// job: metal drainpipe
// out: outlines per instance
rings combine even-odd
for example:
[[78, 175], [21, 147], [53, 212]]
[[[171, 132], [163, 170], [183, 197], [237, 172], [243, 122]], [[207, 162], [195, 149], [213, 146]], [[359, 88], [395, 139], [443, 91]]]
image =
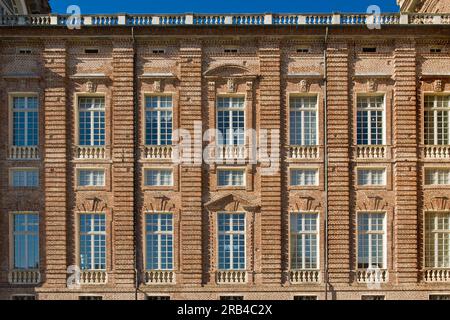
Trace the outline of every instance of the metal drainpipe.
[[328, 107], [327, 100], [327, 89], [328, 91], [327, 82], [327, 58], [328, 36], [329, 29], [327, 25], [326, 30], [325, 38], [324, 61], [324, 173], [324, 185], [325, 191], [324, 198], [324, 221], [325, 225], [324, 236], [324, 271], [325, 293], [325, 300], [328, 300], [328, 285], [329, 281], [328, 276], [328, 136], [327, 138], [328, 131], [327, 124], [328, 126], [327, 111]]
[[133, 52], [133, 91], [134, 117], [134, 126], [133, 130], [134, 136], [134, 157], [133, 180], [133, 196], [134, 200], [133, 202], [134, 206], [133, 211], [134, 211], [133, 226], [133, 234], [134, 242], [133, 240], [134, 260], [135, 284], [135, 300], [138, 300], [139, 282], [138, 266], [137, 247], [137, 243], [138, 239], [137, 234], [137, 222], [139, 218], [139, 212], [137, 204], [137, 198], [139, 191], [139, 186], [138, 181], [139, 177], [137, 168], [139, 164], [138, 159], [139, 154], [138, 150], [139, 142], [138, 118], [139, 112], [138, 100], [137, 91], [137, 65], [136, 67], [137, 60], [137, 56], [135, 39], [134, 32], [134, 27], [132, 27], [131, 32]]

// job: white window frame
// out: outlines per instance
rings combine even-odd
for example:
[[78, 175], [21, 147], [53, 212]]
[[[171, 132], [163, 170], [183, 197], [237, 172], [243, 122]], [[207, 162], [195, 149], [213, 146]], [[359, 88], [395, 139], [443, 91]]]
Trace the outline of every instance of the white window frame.
[[[153, 111], [157, 112], [157, 146], [169, 146], [173, 145], [174, 118], [174, 99], [173, 94], [167, 93], [156, 94], [144, 93], [144, 108], [143, 120], [144, 118], [143, 129], [144, 133], [143, 140], [144, 144], [149, 146], [153, 146], [156, 144], [147, 144], [147, 111]], [[171, 136], [170, 143], [165, 144], [161, 144], [161, 112], [171, 112]], [[157, 98], [157, 108], [151, 108], [147, 106], [147, 98]], [[170, 98], [170, 107], [161, 107], [161, 99], [162, 97], [166, 98]]]
[[[217, 168], [217, 186], [222, 188], [225, 187], [245, 187], [246, 185], [246, 170], [243, 168]], [[236, 172], [242, 173], [242, 184], [233, 184], [233, 182], [234, 178], [233, 173], [237, 173]], [[232, 173], [230, 174], [232, 175], [227, 177], [227, 184], [220, 184], [220, 174], [221, 172], [226, 173], [224, 172]]]
[[[78, 249], [78, 256], [79, 266], [82, 267], [81, 260], [81, 238], [84, 234], [91, 238], [91, 252], [90, 250], [91, 256], [87, 258], [91, 261], [87, 265], [91, 266], [95, 265], [95, 236], [104, 236], [105, 240], [105, 248], [104, 246], [105, 253], [105, 261], [104, 259], [105, 268], [101, 269], [94, 269], [90, 268], [81, 270], [100, 271], [106, 271], [108, 263], [108, 241], [107, 228], [108, 220], [106, 212], [82, 212], [78, 214], [78, 226], [77, 231], [78, 237], [77, 241]], [[85, 233], [81, 233], [81, 217], [84, 215], [103, 215], [105, 223], [105, 231], [92, 231], [92, 219], [91, 222], [90, 230]]]
[[373, 265], [372, 258], [372, 235], [376, 235], [381, 234], [384, 236], [382, 238], [383, 244], [382, 248], [383, 252], [383, 267], [379, 269], [387, 269], [387, 212], [383, 211], [358, 211], [356, 217], [357, 221], [356, 222], [356, 265], [358, 269], [365, 269], [359, 266], [359, 259], [360, 255], [359, 248], [360, 245], [359, 240], [360, 233], [359, 228], [359, 216], [365, 214], [369, 215], [369, 224], [372, 225], [371, 219], [372, 221], [371, 215], [378, 214], [383, 214], [383, 231], [375, 230], [370, 230], [363, 233], [370, 235], [369, 236], [369, 244], [367, 245], [368, 249], [368, 260], [369, 258], [368, 265], [369, 265], [367, 269], [371, 269]]
[[[289, 186], [294, 188], [303, 187], [315, 187], [319, 186], [319, 168], [315, 167], [291, 167], [293, 168], [289, 168]], [[303, 171], [303, 173], [301, 177], [301, 181], [303, 181], [303, 183], [297, 184], [293, 184], [293, 178], [292, 180], [293, 171]], [[314, 171], [315, 173], [315, 183], [313, 184], [306, 184], [306, 171]]]
[[[233, 270], [238, 271], [245, 271], [247, 267], [247, 212], [226, 212], [220, 211], [222, 212], [217, 212], [216, 219], [217, 217], [217, 266], [218, 270], [223, 271], [229, 271]], [[229, 256], [230, 264], [230, 269], [221, 269], [220, 266], [220, 239], [219, 241], [221, 235], [225, 236], [230, 238], [230, 245], [232, 248], [233, 236], [238, 235], [244, 235], [244, 268], [234, 268], [233, 265], [234, 252], [233, 248], [230, 249], [230, 258]], [[231, 230], [227, 231], [220, 231], [219, 225], [220, 223], [219, 218], [221, 214], [231, 216], [233, 222], [233, 215], [244, 215], [244, 231], [235, 231]]]
[[[11, 212], [10, 215], [10, 264], [11, 270], [38, 270], [40, 267], [40, 253], [41, 255], [40, 248], [40, 219], [39, 212], [23, 211], [17, 211], [15, 212]], [[37, 268], [27, 269], [20, 269], [16, 268], [15, 243], [15, 237], [18, 235], [32, 236], [36, 237], [38, 252], [37, 251], [38, 266]], [[37, 215], [38, 219], [38, 232], [26, 231], [15, 231], [15, 215]], [[28, 264], [29, 255], [27, 242], [25, 242], [25, 247], [27, 263]]]
[[[448, 229], [438, 229], [437, 226], [438, 224], [437, 219], [443, 215], [447, 215], [448, 223], [450, 225], [450, 212], [429, 211], [425, 213], [425, 220], [424, 224], [425, 234], [424, 257], [425, 261], [425, 265], [427, 268], [440, 269], [450, 269], [450, 226]], [[443, 253], [442, 260], [444, 261], [444, 265], [439, 266], [439, 260], [440, 256], [439, 253], [444, 251], [445, 245], [440, 251], [439, 244], [439, 240], [444, 241], [445, 244], [445, 238], [447, 238], [447, 249], [449, 250], [446, 254]], [[434, 216], [432, 230], [430, 230], [429, 219], [428, 221], [430, 215]], [[433, 250], [431, 253], [429, 249], [432, 244]], [[445, 255], [447, 256], [447, 260], [445, 263]], [[442, 238], [438, 239], [440, 235]]]
[[[386, 186], [386, 168], [380, 167], [361, 167], [357, 168], [357, 185], [362, 187], [375, 186]], [[382, 182], [380, 183], [373, 183], [375, 182], [374, 173], [376, 171], [382, 171]], [[368, 178], [367, 183], [364, 184], [360, 183], [360, 179], [362, 171], [367, 171], [368, 173]]]
[[[294, 94], [289, 94], [288, 100], [289, 104], [289, 110], [288, 114], [289, 118], [288, 124], [289, 128], [289, 133], [288, 131], [290, 145], [309, 146], [317, 146], [319, 143], [319, 99], [319, 95], [317, 94], [302, 95]], [[314, 128], [315, 132], [315, 144], [306, 144], [305, 141], [305, 112], [315, 112], [315, 124]], [[291, 133], [292, 126], [291, 117], [291, 111], [301, 112], [301, 126], [302, 130], [301, 139], [301, 143], [294, 144]], [[292, 99], [301, 99], [303, 107], [305, 104], [303, 99], [310, 99], [313, 98], [316, 100], [314, 108], [304, 108], [306, 107], [298, 108], [294, 108]]]
[[[246, 138], [246, 116], [246, 99], [245, 95], [240, 94], [232, 95], [222, 94], [217, 96], [216, 107], [216, 115], [215, 113], [217, 130], [218, 134], [220, 133], [219, 124], [219, 112], [223, 111], [228, 112], [230, 119], [229, 123], [228, 132], [222, 133], [222, 139], [217, 139], [217, 144], [221, 146], [244, 146]], [[242, 143], [234, 144], [234, 138], [239, 137], [240, 133], [235, 133], [233, 130], [233, 118], [232, 116], [233, 112], [243, 112], [243, 122]], [[228, 99], [228, 106], [222, 107], [219, 106], [219, 99]], [[242, 107], [233, 107], [233, 101], [238, 99], [242, 99]], [[227, 137], [225, 142], [225, 136]]]
[[[36, 188], [40, 186], [40, 177], [39, 168], [29, 167], [13, 167], [15, 168], [10, 168], [9, 173], [9, 186], [15, 188]], [[16, 185], [14, 183], [14, 174], [19, 172], [27, 172], [25, 173], [35, 172], [37, 175], [37, 184], [35, 185], [29, 185], [27, 179], [28, 181], [28, 177], [25, 177], [26, 182], [25, 185], [20, 185], [22, 186]]]
[[[358, 94], [356, 98], [356, 106], [357, 104], [356, 113], [356, 141], [357, 145], [386, 145], [386, 129], [387, 125], [386, 120], [386, 96], [383, 94], [376, 94], [372, 95], [362, 94]], [[376, 112], [381, 110], [382, 114], [382, 131], [381, 129], [382, 139], [381, 144], [372, 144], [372, 125], [371, 118], [372, 112]], [[359, 144], [358, 137], [358, 112], [364, 112], [368, 113], [367, 142], [367, 144]], [[376, 99], [382, 97], [383, 103], [381, 108], [377, 108], [373, 106], [373, 102], [369, 99]], [[360, 102], [363, 98], [367, 104], [367, 107], [360, 107]]]
[[[95, 94], [81, 93], [76, 95], [76, 121], [77, 119], [76, 136], [78, 145], [88, 147], [105, 147], [107, 139], [107, 119], [106, 102], [107, 104], [106, 98], [104, 94]], [[93, 112], [104, 112], [104, 129], [105, 131], [103, 144], [95, 145], [94, 140], [95, 142], [94, 123], [94, 119]], [[89, 120], [90, 118], [90, 145], [81, 145], [81, 137], [80, 133], [81, 129], [80, 113], [82, 112], [86, 112], [90, 113]], [[85, 109], [81, 108], [81, 99], [103, 99], [103, 107], [99, 108]]]
[[[104, 187], [106, 184], [106, 170], [103, 168], [78, 168], [76, 169], [77, 175], [76, 179], [77, 181], [77, 186], [80, 187]], [[93, 175], [94, 172], [102, 172], [103, 174], [102, 183], [100, 184], [93, 184], [94, 180]], [[82, 185], [81, 182], [81, 173], [83, 172], [90, 172], [89, 181], [90, 183], [86, 185]]]
[[[171, 271], [175, 269], [175, 236], [174, 231], [175, 233], [175, 228], [174, 219], [175, 217], [173, 212], [153, 211], [149, 211], [145, 213], [144, 230], [144, 263], [146, 271]], [[148, 251], [147, 244], [147, 237], [149, 234], [146, 229], [147, 227], [147, 217], [151, 215], [158, 215], [158, 230], [152, 233], [157, 236], [158, 256], [158, 268], [154, 268], [152, 269], [148, 267], [147, 261], [148, 257], [147, 256]], [[164, 235], [173, 237], [172, 238], [171, 256], [172, 262], [172, 268], [161, 268], [162, 266], [161, 247], [162, 249], [162, 239], [160, 238]], [[171, 221], [172, 231], [161, 231], [161, 215], [171, 215]]]
[[[10, 126], [9, 130], [10, 132], [10, 145], [20, 147], [35, 147], [39, 146], [40, 138], [40, 122], [39, 124], [40, 117], [40, 113], [39, 111], [40, 107], [40, 103], [39, 94], [35, 92], [10, 92], [9, 95], [9, 106], [10, 114], [9, 118]], [[28, 116], [25, 116], [24, 131], [24, 146], [14, 145], [14, 112], [21, 112], [26, 114], [36, 112], [37, 114], [37, 140], [36, 144], [28, 145]], [[25, 98], [25, 103], [26, 107], [23, 109], [17, 109], [17, 111], [14, 107], [14, 98]], [[37, 98], [37, 108], [33, 109], [27, 108], [28, 104], [28, 98]]]
[[[440, 167], [426, 167], [424, 170], [424, 184], [427, 186], [450, 186], [450, 168]], [[446, 175], [447, 179], [446, 183], [440, 183], [440, 176], [441, 174]], [[432, 173], [432, 179], [431, 183], [428, 182], [430, 182], [429, 178]]]
[[[173, 187], [174, 185], [174, 172], [173, 168], [157, 167], [146, 167], [148, 168], [144, 168], [144, 179], [143, 179], [145, 188], [146, 187]], [[157, 184], [153, 185], [149, 183], [148, 174], [149, 171], [153, 171], [158, 172], [157, 179]], [[164, 171], [170, 172], [171, 177], [170, 178], [170, 184], [162, 184], [161, 181], [161, 172]]]
[[[291, 211], [289, 217], [289, 264], [290, 270], [320, 270], [320, 217], [318, 212], [298, 211]], [[303, 230], [297, 231], [293, 230], [292, 219], [294, 215], [316, 215], [316, 231], [308, 231], [304, 230], [304, 224], [303, 226]], [[306, 268], [305, 266], [306, 258], [305, 251], [306, 253], [305, 236], [308, 235], [316, 235], [316, 268]], [[302, 267], [293, 268], [293, 263], [292, 259], [293, 257], [292, 246], [292, 242], [293, 232], [295, 232], [295, 236], [300, 235], [302, 238], [301, 242], [302, 248]], [[297, 250], [298, 253], [298, 247]]]
[[[450, 94], [441, 95], [443, 94], [425, 94], [424, 99], [424, 145], [450, 145]], [[438, 125], [437, 127], [438, 113], [441, 112], [447, 113], [445, 117], [447, 122], [447, 139], [443, 139], [445, 143], [439, 143], [438, 138]], [[426, 123], [426, 116], [425, 116], [427, 112], [433, 112], [433, 119], [434, 123], [433, 130], [433, 144], [427, 144], [427, 130], [430, 126]], [[444, 107], [438, 107], [438, 98], [442, 98], [443, 100], [447, 99], [447, 107], [443, 106]], [[427, 103], [429, 98], [432, 98], [433, 106], [432, 108], [427, 107]]]

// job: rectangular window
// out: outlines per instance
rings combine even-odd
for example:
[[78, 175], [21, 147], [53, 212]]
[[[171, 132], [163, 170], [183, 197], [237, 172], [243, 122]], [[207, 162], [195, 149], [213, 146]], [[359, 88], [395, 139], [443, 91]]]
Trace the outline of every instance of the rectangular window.
[[430, 213], [425, 214], [425, 259], [427, 268], [450, 268], [450, 213], [446, 212], [438, 213]]
[[83, 187], [88, 186], [104, 186], [105, 184], [105, 171], [102, 169], [79, 169], [78, 172], [78, 185]]
[[426, 145], [449, 145], [450, 143], [449, 129], [450, 123], [450, 95], [426, 95], [424, 99], [425, 108], [424, 121], [424, 126], [425, 132], [424, 136]]
[[243, 145], [244, 143], [245, 124], [244, 117], [244, 97], [218, 97], [217, 106], [217, 124], [220, 135], [217, 139], [219, 145]]
[[14, 187], [38, 187], [39, 183], [39, 170], [37, 169], [32, 169], [24, 168], [22, 169], [13, 169], [12, 168], [10, 177], [11, 181], [10, 180], [10, 185]]
[[146, 215], [146, 223], [145, 227], [146, 233], [146, 254], [145, 258], [147, 270], [173, 270], [173, 230], [174, 232], [173, 223], [173, 213], [150, 213]]
[[14, 96], [12, 100], [12, 140], [14, 146], [38, 146], [38, 113], [39, 105], [37, 96]]
[[13, 267], [17, 270], [33, 270], [39, 268], [39, 217], [38, 213], [13, 213], [13, 250], [14, 256]]
[[145, 177], [144, 181], [146, 186], [172, 186], [173, 184], [173, 171], [170, 169], [145, 169]]
[[358, 185], [365, 186], [369, 186], [384, 185], [386, 184], [385, 179], [385, 169], [358, 169], [357, 171], [357, 175]]
[[94, 213], [90, 214], [80, 214], [80, 265], [82, 270], [106, 270], [106, 215], [103, 213]]
[[318, 248], [319, 242], [318, 237], [319, 235], [318, 214], [314, 213], [291, 213], [290, 230], [290, 252], [291, 270], [318, 269]]
[[220, 169], [222, 170], [218, 170], [218, 186], [244, 186], [245, 184], [245, 170], [228, 170]]
[[172, 145], [173, 114], [172, 96], [145, 96], [145, 139], [146, 145]]
[[105, 146], [105, 97], [79, 97], [79, 144], [82, 146]]
[[314, 296], [309, 295], [305, 296], [294, 296], [294, 300], [305, 301], [313, 301], [317, 300], [317, 296]]
[[290, 144], [293, 145], [309, 146], [313, 145], [317, 145], [317, 128], [318, 124], [317, 109], [317, 96], [305, 96], [301, 97], [297, 96], [298, 97], [290, 97]]
[[245, 233], [246, 225], [244, 213], [218, 213], [218, 242], [219, 270], [245, 270], [246, 258], [246, 238]]
[[318, 169], [290, 169], [290, 185], [293, 186], [317, 186], [318, 184]]
[[361, 298], [361, 300], [366, 301], [380, 301], [385, 300], [385, 296], [383, 295], [362, 295]]
[[366, 96], [366, 97], [357, 97], [357, 145], [384, 145], [384, 96]]
[[385, 214], [383, 213], [358, 213], [358, 268], [361, 269], [377, 268], [384, 269], [386, 268], [386, 242], [385, 235], [386, 237]]
[[425, 184], [428, 185], [450, 185], [450, 169], [425, 169]]

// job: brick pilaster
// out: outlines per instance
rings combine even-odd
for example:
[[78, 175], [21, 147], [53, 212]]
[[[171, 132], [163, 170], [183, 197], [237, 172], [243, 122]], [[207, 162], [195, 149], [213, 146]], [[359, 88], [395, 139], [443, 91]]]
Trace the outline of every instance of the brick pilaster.
[[[261, 179], [261, 262], [262, 282], [268, 284], [281, 283], [281, 278], [282, 266], [281, 259], [282, 253], [281, 230], [282, 213], [281, 198], [281, 175], [280, 164], [278, 164], [276, 170], [266, 174], [262, 173]], [[268, 152], [273, 159], [280, 159], [280, 151], [281, 93], [280, 89], [281, 81], [280, 77], [281, 71], [281, 58], [280, 45], [277, 41], [261, 43], [259, 52], [261, 76], [260, 83], [260, 130], [268, 130]], [[273, 166], [277, 166], [275, 163], [261, 159], [262, 167]]]
[[[181, 202], [181, 230], [180, 234], [181, 240], [181, 246], [180, 250], [181, 260], [180, 272], [181, 271], [182, 284], [191, 284], [198, 285], [202, 283], [202, 267], [203, 263], [202, 252], [202, 169], [201, 165], [202, 149], [201, 143], [195, 146], [192, 151], [192, 159], [196, 159], [194, 164], [185, 163], [181, 165], [180, 172]], [[202, 122], [202, 49], [200, 44], [187, 42], [181, 44], [180, 63], [180, 99], [179, 103], [180, 111], [180, 128], [189, 131], [193, 142], [195, 122]], [[209, 269], [205, 265], [205, 273]]]
[[45, 235], [45, 251], [43, 252], [45, 268], [44, 286], [51, 287], [66, 287], [67, 255], [67, 150], [67, 143], [68, 109], [66, 104], [67, 92], [66, 74], [67, 70], [67, 58], [65, 41], [46, 41], [43, 53], [43, 61], [45, 70], [44, 109], [44, 126], [45, 138], [43, 155], [44, 159], [45, 227], [43, 234]]
[[418, 219], [418, 192], [417, 187], [418, 165], [417, 145], [418, 141], [417, 122], [417, 111], [416, 86], [417, 82], [416, 59], [416, 51], [414, 42], [398, 41], [395, 51], [395, 67], [394, 74], [395, 80], [393, 113], [394, 129], [393, 133], [394, 157], [394, 186], [396, 207], [395, 207], [394, 230], [394, 269], [397, 273], [397, 282], [402, 283], [417, 282], [418, 242], [417, 225]]
[[112, 132], [113, 194], [114, 198], [113, 215], [114, 223], [113, 230], [114, 263], [115, 283], [116, 287], [125, 286], [134, 286], [134, 227], [133, 223], [134, 209], [134, 138], [135, 131], [134, 126], [134, 63], [134, 50], [131, 40], [127, 39], [122, 40], [118, 39], [113, 43], [113, 84], [112, 113], [113, 125]]
[[344, 284], [349, 282], [350, 262], [351, 257], [350, 250], [356, 250], [350, 246], [350, 174], [349, 170], [350, 164], [349, 158], [350, 152], [349, 146], [351, 142], [350, 129], [348, 123], [352, 118], [349, 106], [349, 51], [346, 43], [330, 43], [327, 49], [328, 70], [327, 79], [327, 98], [328, 130], [327, 134], [328, 144], [328, 161], [329, 165], [328, 172], [328, 254], [329, 280], [331, 284]]

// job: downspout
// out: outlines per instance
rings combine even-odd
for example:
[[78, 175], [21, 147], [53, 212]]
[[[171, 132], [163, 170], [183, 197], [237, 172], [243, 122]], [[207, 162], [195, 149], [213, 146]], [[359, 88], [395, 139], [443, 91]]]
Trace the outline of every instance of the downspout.
[[134, 135], [134, 160], [133, 183], [133, 191], [134, 205], [133, 212], [134, 210], [133, 229], [134, 240], [133, 243], [134, 256], [135, 290], [135, 300], [138, 300], [139, 283], [137, 247], [138, 247], [137, 225], [139, 217], [139, 212], [137, 204], [137, 200], [139, 192], [139, 185], [138, 181], [139, 177], [138, 170], [139, 161], [138, 163], [139, 153], [139, 132], [138, 128], [139, 124], [138, 120], [139, 110], [137, 90], [137, 54], [134, 31], [134, 27], [131, 27], [131, 32], [133, 52], [133, 93], [134, 115], [133, 119], [134, 125], [133, 131]]
[[324, 186], [325, 190], [324, 195], [324, 224], [325, 222], [324, 231], [324, 272], [325, 294], [325, 300], [328, 300], [328, 286], [329, 282], [328, 275], [328, 135], [328, 126], [327, 111], [328, 107], [327, 100], [327, 93], [328, 89], [327, 82], [327, 56], [328, 38], [329, 28], [327, 25], [325, 35], [324, 44], [325, 44], [323, 61], [324, 63], [324, 115], [323, 119], [324, 129]]

